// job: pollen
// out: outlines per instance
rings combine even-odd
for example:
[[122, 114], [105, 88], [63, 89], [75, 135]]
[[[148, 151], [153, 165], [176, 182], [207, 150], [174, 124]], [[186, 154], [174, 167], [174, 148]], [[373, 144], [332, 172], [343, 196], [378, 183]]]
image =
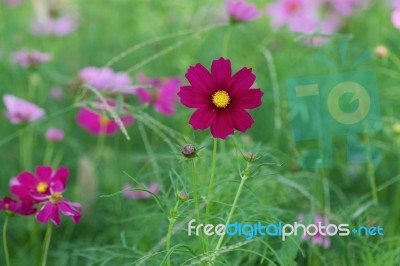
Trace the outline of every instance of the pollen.
[[57, 192], [53, 193], [50, 197], [50, 202], [54, 204], [55, 204], [59, 203], [63, 198], [63, 195], [61, 193]]
[[215, 106], [219, 108], [225, 108], [229, 105], [230, 101], [230, 97], [228, 93], [226, 91], [222, 90], [219, 90], [213, 94], [212, 97], [212, 101]]
[[45, 193], [46, 192], [48, 188], [48, 184], [45, 182], [39, 182], [36, 187], [37, 192], [41, 193]]
[[102, 128], [106, 128], [110, 122], [110, 119], [104, 116], [100, 116], [99, 118], [99, 122]]

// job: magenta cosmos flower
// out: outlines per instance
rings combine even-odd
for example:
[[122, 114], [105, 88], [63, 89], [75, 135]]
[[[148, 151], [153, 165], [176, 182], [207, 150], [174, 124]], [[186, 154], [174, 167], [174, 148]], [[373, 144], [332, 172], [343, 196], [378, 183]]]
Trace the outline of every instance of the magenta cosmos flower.
[[[130, 184], [125, 184], [123, 187], [124, 192], [123, 194], [126, 198], [133, 199], [146, 199], [151, 198], [151, 194], [145, 191], [137, 190], [130, 190], [132, 189], [132, 185]], [[159, 192], [159, 187], [157, 183], [151, 183], [150, 185], [149, 183], [148, 190], [151, 192], [155, 194], [158, 194]]]
[[114, 92], [116, 91], [124, 93], [135, 93], [135, 88], [131, 84], [131, 79], [127, 73], [123, 72], [115, 72], [110, 68], [107, 67], [103, 68], [87, 67], [82, 69], [79, 73], [79, 78], [85, 83], [99, 90], [103, 91], [107, 91]]
[[50, 141], [51, 142], [59, 142], [63, 140], [64, 136], [64, 131], [60, 129], [56, 128], [50, 128], [46, 131], [45, 136], [46, 140]]
[[244, 1], [246, 0], [226, 0], [226, 5], [228, 13], [232, 21], [247, 21], [254, 20], [260, 17], [261, 13], [254, 4], [249, 4]]
[[33, 208], [31, 204], [28, 204], [23, 202], [17, 201], [9, 197], [4, 197], [0, 202], [0, 210], [2, 210], [6, 211], [6, 213], [10, 214], [29, 215], [33, 215], [36, 211], [37, 210]]
[[15, 195], [22, 201], [26, 203], [43, 204], [41, 208], [37, 213], [36, 217], [39, 222], [46, 223], [50, 220], [56, 225], [60, 226], [60, 212], [65, 215], [71, 217], [74, 223], [80, 222], [81, 214], [81, 208], [80, 204], [69, 201], [63, 198], [63, 193], [66, 188], [66, 183], [69, 176], [68, 168], [62, 167], [55, 171], [49, 166], [41, 166], [36, 167], [35, 174], [26, 171], [20, 174], [11, 184], [11, 192]]
[[152, 90], [141, 88], [137, 88], [136, 92], [141, 102], [145, 104], [149, 104], [153, 106], [156, 111], [165, 115], [170, 116], [175, 114], [175, 107], [177, 99], [177, 94], [181, 85], [181, 79], [176, 77], [165, 79], [158, 79], [160, 78], [151, 79], [147, 77], [143, 74], [139, 74], [137, 79], [140, 84], [153, 86]]
[[182, 104], [190, 108], [198, 108], [191, 117], [189, 122], [196, 131], [197, 129], [204, 130], [210, 126], [212, 137], [224, 139], [229, 135], [234, 135], [234, 128], [244, 133], [253, 125], [254, 121], [246, 110], [258, 108], [262, 103], [261, 99], [264, 93], [259, 89], [253, 89], [251, 88], [256, 78], [251, 68], [243, 68], [232, 76], [231, 65], [231, 61], [221, 58], [212, 62], [211, 73], [201, 64], [189, 68], [185, 76], [191, 84], [190, 86], [182, 86], [178, 94]]
[[26, 101], [12, 95], [7, 94], [3, 96], [3, 101], [7, 110], [5, 115], [10, 119], [11, 123], [15, 124], [19, 124], [23, 122], [32, 122], [41, 118], [45, 115], [45, 111], [41, 108], [32, 103]]
[[38, 20], [34, 21], [31, 26], [31, 30], [34, 35], [50, 35], [59, 36], [59, 37], [68, 35], [76, 30], [77, 26], [76, 20], [74, 18], [66, 16], [61, 16], [59, 17], [53, 18], [51, 17], [47, 18], [42, 21]]
[[[111, 135], [117, 133], [120, 129], [117, 123], [114, 119], [108, 117], [105, 110], [101, 108], [97, 108], [96, 112], [86, 107], [82, 107], [79, 111], [76, 118], [77, 122], [81, 127], [85, 129], [90, 133], [94, 135]], [[128, 126], [134, 122], [134, 117], [131, 115], [127, 115], [120, 118], [124, 126]], [[109, 100], [108, 103], [111, 108], [115, 108], [115, 103]]]
[[11, 61], [18, 64], [22, 67], [24, 68], [33, 67], [49, 62], [52, 58], [51, 54], [47, 53], [43, 53], [38, 51], [33, 51], [21, 50], [17, 52], [16, 52], [11, 55]]

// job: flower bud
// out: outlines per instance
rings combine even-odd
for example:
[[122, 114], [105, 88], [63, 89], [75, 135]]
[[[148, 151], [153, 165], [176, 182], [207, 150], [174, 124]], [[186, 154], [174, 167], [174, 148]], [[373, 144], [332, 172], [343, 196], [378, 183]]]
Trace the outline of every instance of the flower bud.
[[246, 153], [243, 155], [245, 160], [248, 162], [254, 162], [257, 158], [255, 154], [250, 152], [249, 152], [247, 153]]
[[375, 47], [374, 53], [375, 51], [375, 56], [380, 59], [383, 59], [388, 57], [389, 53], [388, 49], [383, 45], [378, 45], [380, 46]]
[[54, 128], [50, 128], [46, 131], [45, 138], [49, 141], [54, 142], [58, 142], [62, 141], [64, 137], [64, 132], [60, 129]]
[[190, 144], [185, 144], [182, 149], [182, 155], [186, 158], [192, 158], [196, 156], [196, 149], [194, 145]]
[[184, 202], [188, 199], [188, 196], [185, 192], [181, 191], [177, 193], [177, 197], [179, 201]]

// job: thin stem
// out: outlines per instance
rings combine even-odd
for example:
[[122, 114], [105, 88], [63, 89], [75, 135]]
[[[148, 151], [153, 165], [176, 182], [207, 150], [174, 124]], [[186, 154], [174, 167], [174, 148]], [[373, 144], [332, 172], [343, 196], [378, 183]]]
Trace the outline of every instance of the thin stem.
[[371, 192], [374, 203], [378, 205], [379, 201], [378, 198], [377, 189], [376, 185], [375, 174], [374, 175], [375, 169], [374, 164], [372, 160], [372, 154], [370, 140], [369, 136], [367, 136], [367, 174], [369, 179], [371, 190]]
[[[191, 159], [192, 177], [193, 191], [193, 195], [195, 206], [195, 211], [196, 215], [197, 223], [200, 223], [200, 213], [198, 197], [197, 184], [196, 172], [195, 168], [195, 164], [194, 159]], [[201, 251], [204, 252], [203, 239], [202, 233], [200, 233], [199, 241], [200, 245]]]
[[170, 255], [169, 253], [171, 240], [172, 235], [173, 227], [176, 221], [177, 214], [179, 203], [179, 201], [177, 201], [173, 210], [171, 210], [171, 213], [169, 219], [168, 218], [169, 222], [168, 231], [166, 241], [166, 250], [168, 258], [167, 261], [167, 265], [170, 266], [171, 266]]
[[3, 242], [4, 254], [7, 266], [10, 266], [10, 262], [8, 249], [7, 240], [7, 232], [8, 220], [9, 218], [7, 214], [5, 215], [7, 215], [4, 222], [3, 229]]
[[150, 161], [152, 165], [155, 176], [158, 177], [159, 180], [161, 180], [161, 178], [159, 174], [160, 170], [160, 168], [155, 157], [154, 153], [149, 140], [146, 134], [146, 132], [142, 124], [140, 123], [138, 123], [138, 125], [139, 131], [145, 147], [147, 153], [150, 158]]
[[208, 222], [208, 218], [210, 209], [210, 199], [212, 198], [212, 194], [213, 190], [215, 173], [216, 163], [216, 159], [217, 149], [218, 139], [216, 138], [214, 138], [213, 149], [212, 161], [212, 165], [210, 179], [208, 189], [207, 199], [206, 212], [206, 222]]
[[[232, 218], [234, 212], [236, 208], [237, 204], [239, 198], [245, 182], [248, 178], [249, 177], [247, 174], [249, 166], [249, 164], [241, 177], [241, 182], [237, 191], [236, 195], [226, 222], [225, 224], [225, 228], [228, 226]], [[222, 244], [225, 235], [222, 235], [218, 242], [216, 247], [215, 249], [215, 253], [219, 250]]]
[[50, 141], [48, 141], [46, 147], [44, 158], [44, 165], [50, 165], [54, 149], [54, 142]]
[[43, 251], [41, 261], [41, 266], [45, 266], [47, 262], [48, 253], [49, 247], [51, 240], [52, 231], [52, 227], [51, 223], [48, 223], [47, 227], [44, 241], [43, 246]]

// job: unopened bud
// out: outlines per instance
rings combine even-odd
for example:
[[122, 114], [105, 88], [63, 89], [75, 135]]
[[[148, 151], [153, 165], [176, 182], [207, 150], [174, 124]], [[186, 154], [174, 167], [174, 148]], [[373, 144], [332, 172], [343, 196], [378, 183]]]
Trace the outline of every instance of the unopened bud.
[[254, 162], [257, 158], [255, 154], [250, 152], [244, 154], [244, 159], [248, 162]]
[[192, 158], [196, 156], [196, 149], [194, 145], [190, 144], [185, 144], [182, 149], [182, 155], [186, 158]]
[[378, 45], [380, 46], [375, 47], [374, 53], [375, 51], [375, 56], [380, 59], [383, 59], [388, 57], [389, 53], [388, 49], [383, 45]]
[[181, 191], [177, 193], [177, 197], [179, 201], [183, 202], [187, 200], [188, 198], [188, 196], [185, 192]]

